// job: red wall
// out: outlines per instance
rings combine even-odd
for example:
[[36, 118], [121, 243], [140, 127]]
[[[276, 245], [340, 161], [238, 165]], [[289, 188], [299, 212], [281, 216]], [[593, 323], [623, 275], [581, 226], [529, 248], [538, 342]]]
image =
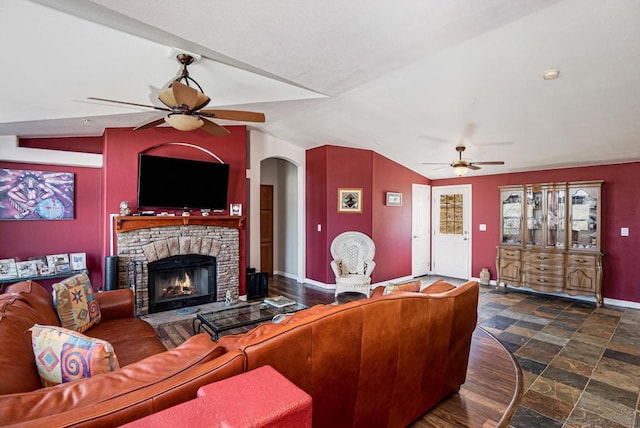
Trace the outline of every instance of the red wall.
[[[102, 285], [101, 250], [101, 170], [96, 168], [87, 168], [20, 163], [0, 162], [0, 168], [69, 172], [74, 173], [75, 185], [75, 218], [71, 220], [0, 220], [0, 259], [14, 258], [18, 261], [27, 260], [29, 257], [64, 253], [83, 252], [87, 253], [87, 266], [94, 289]], [[53, 280], [40, 280], [40, 284], [50, 289]]]
[[[411, 275], [412, 271], [412, 184], [429, 184], [429, 180], [422, 176], [380, 155], [373, 153], [373, 225], [372, 236], [376, 245], [376, 266], [373, 276], [374, 282], [378, 282]], [[402, 207], [386, 206], [386, 192], [402, 192]]]
[[[471, 183], [473, 204], [472, 223], [473, 236], [472, 247], [472, 274], [477, 277], [482, 267], [489, 267], [495, 280], [495, 266], [496, 248], [500, 242], [499, 186], [517, 184], [576, 181], [604, 180], [602, 207], [602, 246], [605, 253], [603, 272], [603, 293], [605, 297], [636, 302], [640, 302], [640, 283], [634, 269], [640, 244], [640, 193], [637, 189], [640, 178], [640, 163], [623, 164], [539, 171], [475, 177], [466, 177], [432, 181], [433, 186], [464, 184]], [[620, 237], [620, 227], [629, 227], [630, 237]], [[487, 224], [487, 232], [479, 231], [479, 224]]]
[[[120, 201], [127, 200], [135, 213], [137, 193], [138, 154], [155, 146], [170, 142], [184, 142], [205, 148], [218, 156], [226, 163], [230, 164], [228, 203], [241, 203], [246, 208], [246, 195], [247, 135], [245, 126], [226, 126], [232, 133], [224, 137], [213, 137], [203, 131], [185, 133], [168, 128], [158, 128], [136, 131], [127, 128], [107, 129], [102, 138], [50, 138], [21, 140], [21, 146], [98, 153], [103, 152], [103, 169], [0, 162], [0, 168], [26, 169], [71, 172], [75, 173], [75, 219], [55, 221], [38, 220], [26, 221], [0, 221], [0, 258], [12, 258], [24, 260], [31, 256], [76, 252], [86, 252], [88, 269], [94, 289], [103, 285], [103, 270], [104, 256], [110, 254], [110, 213], [118, 214]], [[198, 160], [211, 160], [210, 156], [197, 149], [177, 146], [165, 146], [147, 152], [151, 154], [181, 157]], [[240, 229], [240, 294], [244, 294], [245, 288], [246, 250], [246, 229]], [[41, 280], [42, 285], [49, 286], [54, 282]], [[193, 183], [206, 189], [207, 183]]]
[[[305, 212], [306, 244], [305, 248], [306, 264], [306, 277], [322, 282], [327, 284], [326, 268], [330, 262], [328, 249], [330, 244], [327, 239], [327, 150], [326, 146], [321, 148], [307, 150], [305, 154], [306, 159], [305, 184], [306, 203]], [[321, 230], [317, 231], [318, 225], [321, 225]]]
[[[335, 283], [335, 278], [330, 266], [330, 244], [335, 237], [344, 231], [359, 231], [371, 236], [376, 244], [376, 267], [372, 276], [373, 283], [411, 275], [411, 183], [429, 184], [427, 179], [390, 160], [371, 151], [333, 146], [323, 146], [306, 151], [306, 193], [307, 197], [306, 220], [307, 235], [306, 252], [306, 277], [327, 284]], [[337, 197], [339, 188], [363, 188], [363, 213], [337, 213]], [[402, 207], [386, 207], [385, 202], [386, 191], [402, 192], [404, 200]], [[318, 233], [317, 224], [322, 225], [322, 231]]]

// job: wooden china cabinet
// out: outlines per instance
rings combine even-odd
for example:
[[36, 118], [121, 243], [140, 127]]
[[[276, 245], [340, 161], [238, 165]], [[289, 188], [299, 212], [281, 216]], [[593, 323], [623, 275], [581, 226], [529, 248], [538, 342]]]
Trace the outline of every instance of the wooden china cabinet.
[[497, 270], [497, 284], [524, 287], [543, 292], [559, 292], [571, 295], [593, 295], [599, 307], [602, 303], [602, 261], [603, 253], [601, 247], [601, 194], [603, 181], [532, 184], [500, 187], [501, 221], [501, 243], [498, 248], [496, 264]]

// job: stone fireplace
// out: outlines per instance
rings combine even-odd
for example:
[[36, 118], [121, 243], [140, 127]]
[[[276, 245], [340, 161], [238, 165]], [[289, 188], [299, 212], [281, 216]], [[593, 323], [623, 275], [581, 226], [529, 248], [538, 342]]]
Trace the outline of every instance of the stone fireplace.
[[150, 217], [127, 216], [116, 218], [117, 245], [119, 260], [119, 288], [132, 287], [134, 291], [136, 314], [140, 315], [205, 303], [224, 300], [228, 290], [235, 299], [239, 293], [239, 230], [243, 217], [212, 216], [208, 217]]

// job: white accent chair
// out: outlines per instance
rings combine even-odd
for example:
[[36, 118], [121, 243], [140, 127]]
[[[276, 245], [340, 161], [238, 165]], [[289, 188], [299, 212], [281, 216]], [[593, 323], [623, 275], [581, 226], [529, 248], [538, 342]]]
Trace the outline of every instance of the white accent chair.
[[371, 275], [376, 265], [373, 259], [375, 255], [375, 245], [370, 237], [360, 232], [348, 231], [337, 236], [333, 241], [330, 248], [333, 259], [331, 266], [336, 278], [336, 283], [335, 296], [343, 292], [355, 292], [362, 293], [369, 297], [370, 293]]

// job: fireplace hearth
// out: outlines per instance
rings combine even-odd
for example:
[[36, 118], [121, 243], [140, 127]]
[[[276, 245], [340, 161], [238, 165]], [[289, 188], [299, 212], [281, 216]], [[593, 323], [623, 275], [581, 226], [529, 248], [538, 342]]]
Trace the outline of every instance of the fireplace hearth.
[[152, 313], [215, 302], [217, 293], [216, 274], [216, 257], [194, 254], [187, 255], [176, 255], [148, 263], [149, 313]]

